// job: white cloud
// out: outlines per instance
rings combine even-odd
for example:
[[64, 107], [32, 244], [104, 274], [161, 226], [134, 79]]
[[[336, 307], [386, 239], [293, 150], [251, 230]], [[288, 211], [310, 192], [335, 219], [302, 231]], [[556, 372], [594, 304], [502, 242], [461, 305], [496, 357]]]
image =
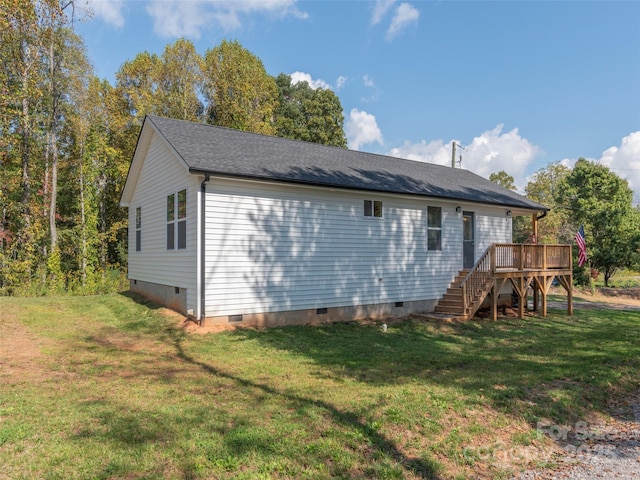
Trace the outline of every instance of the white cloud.
[[[470, 144], [457, 150], [456, 157], [456, 163], [462, 154], [462, 168], [472, 171], [486, 178], [492, 173], [503, 170], [514, 177], [516, 185], [522, 189], [526, 183], [525, 172], [526, 168], [540, 151], [539, 147], [532, 144], [526, 139], [520, 136], [517, 128], [503, 134], [503, 125], [499, 124], [492, 130], [486, 131], [474, 138]], [[437, 140], [428, 142], [424, 140], [419, 143], [406, 142], [402, 146], [391, 150], [388, 155], [447, 166], [451, 166], [452, 140], [446, 143], [441, 140]]]
[[384, 17], [387, 12], [395, 2], [395, 0], [376, 0], [374, 8], [372, 15], [371, 21], [371, 25], [375, 25], [381, 22], [382, 18]]
[[420, 14], [418, 10], [409, 3], [403, 3], [398, 6], [386, 34], [386, 39], [390, 41], [408, 27], [413, 24], [417, 24]]
[[413, 143], [406, 141], [401, 147], [393, 148], [388, 154], [395, 157], [441, 165], [451, 165], [451, 141], [445, 144], [442, 140], [437, 140], [428, 142], [423, 140], [418, 143]]
[[377, 124], [375, 116], [364, 111], [363, 112], [355, 108], [350, 111], [349, 117], [346, 122], [345, 131], [350, 149], [358, 150], [362, 145], [376, 142], [382, 145], [383, 141], [382, 133]]
[[348, 78], [345, 76], [339, 76], [336, 82], [336, 89], [339, 90], [345, 86], [347, 82]]
[[[164, 37], [187, 37], [200, 38], [201, 30], [204, 26], [214, 22], [216, 16], [211, 12], [207, 12], [203, 7], [202, 3], [196, 1], [190, 2], [160, 1], [156, 1], [148, 4], [147, 9], [148, 14], [154, 18], [154, 32], [158, 35]], [[233, 17], [225, 20], [227, 26], [233, 24]], [[237, 28], [237, 18], [236, 25], [228, 29]], [[219, 18], [218, 23], [223, 21]]]
[[370, 78], [368, 74], [365, 74], [363, 77], [363, 85], [366, 87], [374, 87], [374, 83], [373, 79]]
[[256, 13], [269, 15], [278, 18], [290, 16], [302, 19], [308, 18], [308, 14], [297, 9], [295, 0], [273, 0], [269, 1], [255, 0], [233, 1], [199, 0], [186, 1], [176, 0], [155, 0], [148, 3], [147, 11], [154, 19], [154, 30], [156, 34], [166, 37], [179, 37], [184, 36], [199, 38], [203, 30], [217, 28], [227, 31], [236, 30], [242, 26], [242, 17]]
[[96, 18], [102, 19], [105, 23], [110, 24], [118, 28], [124, 27], [124, 22], [123, 10], [125, 6], [125, 2], [121, 0], [86, 0], [85, 4], [79, 4], [78, 8], [85, 13]]
[[[594, 158], [586, 158], [589, 160], [601, 163], [606, 166], [617, 175], [627, 180], [634, 193], [634, 203], [640, 204], [640, 131], [636, 131], [622, 138], [620, 146], [613, 146], [605, 150], [598, 159]], [[572, 169], [575, 165], [577, 159], [563, 159], [560, 163]]]
[[302, 72], [297, 71], [290, 74], [292, 84], [296, 84], [300, 82], [305, 81], [309, 84], [310, 88], [315, 90], [319, 88], [327, 89], [331, 89], [331, 87], [328, 83], [321, 79], [313, 79], [310, 74]]
[[636, 198], [640, 199], [640, 131], [636, 131], [631, 133], [623, 138], [619, 147], [613, 146], [604, 151], [599, 161], [610, 168], [615, 173], [629, 182], [630, 187], [634, 190]]

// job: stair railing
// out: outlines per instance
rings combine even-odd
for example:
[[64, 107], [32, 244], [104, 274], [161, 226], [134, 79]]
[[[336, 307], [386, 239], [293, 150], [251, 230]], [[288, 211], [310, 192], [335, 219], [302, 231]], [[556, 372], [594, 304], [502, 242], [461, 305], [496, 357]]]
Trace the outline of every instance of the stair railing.
[[485, 251], [470, 271], [462, 281], [460, 287], [462, 290], [463, 314], [467, 315], [467, 309], [473, 305], [475, 299], [481, 294], [487, 283], [493, 276], [495, 269], [495, 254], [494, 256], [495, 245], [491, 244]]

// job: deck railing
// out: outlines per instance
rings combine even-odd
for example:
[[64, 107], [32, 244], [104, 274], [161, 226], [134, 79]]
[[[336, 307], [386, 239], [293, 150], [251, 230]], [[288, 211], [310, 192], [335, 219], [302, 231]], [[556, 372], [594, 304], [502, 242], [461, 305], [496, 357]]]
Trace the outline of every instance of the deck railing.
[[461, 283], [463, 303], [463, 310], [466, 314], [467, 310], [487, 287], [490, 279], [498, 272], [534, 270], [559, 270], [571, 268], [571, 245], [544, 245], [522, 244], [492, 244], [487, 249]]

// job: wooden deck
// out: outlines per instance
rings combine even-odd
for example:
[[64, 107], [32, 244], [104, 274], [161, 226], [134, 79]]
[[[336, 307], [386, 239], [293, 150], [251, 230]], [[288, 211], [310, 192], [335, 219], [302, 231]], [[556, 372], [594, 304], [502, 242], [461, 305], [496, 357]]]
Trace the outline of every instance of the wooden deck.
[[572, 282], [572, 268], [571, 245], [496, 244], [489, 247], [470, 271], [461, 273], [452, 283], [446, 293], [436, 307], [435, 314], [442, 316], [448, 316], [453, 319], [467, 319], [473, 317], [488, 296], [491, 300], [493, 320], [497, 319], [498, 297], [503, 287], [510, 282], [518, 299], [519, 318], [524, 318], [524, 307], [527, 301], [528, 289], [532, 287], [534, 296], [534, 310], [538, 305], [538, 299], [542, 300], [542, 315], [547, 316], [547, 295], [555, 277], [567, 292], [567, 313], [573, 315]]

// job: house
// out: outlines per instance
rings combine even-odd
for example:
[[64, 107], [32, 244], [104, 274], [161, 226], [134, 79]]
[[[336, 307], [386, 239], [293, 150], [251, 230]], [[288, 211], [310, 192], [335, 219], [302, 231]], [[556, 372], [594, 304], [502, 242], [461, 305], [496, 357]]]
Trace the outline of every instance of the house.
[[492, 244], [511, 244], [512, 216], [531, 215], [534, 220], [548, 210], [543, 206], [468, 171], [407, 160], [153, 116], [144, 119], [120, 203], [129, 209], [129, 275], [131, 290], [202, 321], [259, 325], [273, 325], [431, 312], [461, 270], [472, 268]]

